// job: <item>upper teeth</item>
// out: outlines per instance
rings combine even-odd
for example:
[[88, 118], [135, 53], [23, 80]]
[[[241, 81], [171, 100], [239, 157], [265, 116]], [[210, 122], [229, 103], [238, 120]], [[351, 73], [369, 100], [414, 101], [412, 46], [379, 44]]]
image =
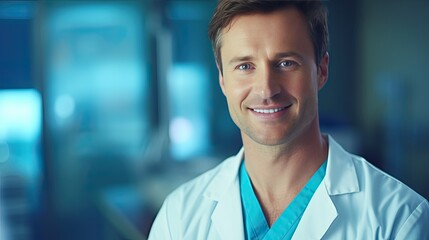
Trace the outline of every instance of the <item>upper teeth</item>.
[[261, 113], [274, 113], [282, 110], [283, 109], [285, 108], [276, 108], [274, 109], [252, 109], [256, 112]]

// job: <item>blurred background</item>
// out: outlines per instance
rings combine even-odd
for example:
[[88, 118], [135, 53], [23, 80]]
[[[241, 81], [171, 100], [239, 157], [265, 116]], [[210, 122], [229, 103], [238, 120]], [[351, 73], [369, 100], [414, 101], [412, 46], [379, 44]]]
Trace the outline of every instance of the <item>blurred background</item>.
[[[241, 146], [239, 132], [230, 119], [225, 100], [218, 86], [216, 68], [207, 34], [207, 26], [215, 5], [215, 0], [69, 1], [0, 1], [0, 239], [10, 240], [45, 239], [111, 240], [130, 239], [145, 239], [155, 216], [166, 195], [183, 182], [216, 165], [226, 157], [236, 153]], [[330, 39], [330, 74], [328, 83], [320, 94], [320, 117], [323, 131], [331, 134], [350, 151], [360, 155], [410, 186], [429, 199], [428, 169], [429, 143], [429, 80], [427, 72], [429, 65], [429, 2], [424, 0], [347, 0], [331, 0], [326, 2], [329, 9]]]

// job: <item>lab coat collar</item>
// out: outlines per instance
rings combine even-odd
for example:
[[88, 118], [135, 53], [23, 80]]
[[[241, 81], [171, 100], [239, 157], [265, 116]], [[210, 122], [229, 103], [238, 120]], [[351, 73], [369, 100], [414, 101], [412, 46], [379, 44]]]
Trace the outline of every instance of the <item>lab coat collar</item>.
[[[358, 180], [354, 164], [351, 160], [352, 156], [341, 147], [332, 137], [328, 135], [329, 148], [328, 151], [328, 158], [326, 174], [324, 181], [327, 191], [329, 195], [336, 195], [356, 192], [360, 191]], [[244, 149], [242, 148], [237, 155], [225, 160], [227, 164], [221, 167], [226, 168], [226, 171], [220, 170], [221, 175], [217, 176], [208, 187], [205, 193], [205, 196], [217, 201], [221, 198], [226, 190], [226, 186], [231, 186], [232, 183], [238, 184], [238, 173], [240, 165], [244, 155]]]
[[206, 189], [204, 196], [216, 202], [215, 208], [211, 216], [211, 218], [213, 225], [220, 237], [220, 239], [244, 239], [244, 228], [239, 182], [238, 173], [241, 162], [243, 158], [243, 148], [237, 155], [226, 160], [225, 164], [223, 164], [218, 176], [216, 176]]
[[[327, 168], [325, 178], [316, 191], [306, 209], [292, 239], [321, 239], [337, 216], [337, 210], [331, 198], [332, 195], [348, 194], [360, 191], [355, 167], [352, 160], [352, 156], [343, 149], [330, 135], [328, 138], [329, 144]], [[212, 200], [217, 202], [211, 218], [216, 229], [222, 239], [244, 239], [244, 233], [242, 211], [238, 173], [241, 162], [245, 151], [242, 148], [239, 153], [229, 159], [222, 165], [218, 176], [207, 186], [204, 196]], [[238, 212], [242, 214], [235, 214]]]
[[326, 174], [324, 181], [327, 191], [329, 195], [337, 195], [358, 192], [360, 191], [357, 174], [352, 159], [352, 155], [347, 152], [329, 135], [329, 147], [327, 167]]
[[355, 167], [351, 158], [352, 156], [343, 149], [333, 138], [329, 136], [329, 144], [327, 168], [325, 178], [314, 194], [306, 209], [294, 234], [293, 239], [321, 239], [337, 216], [338, 214], [335, 205], [331, 198], [332, 195], [348, 194], [360, 191]]
[[223, 199], [225, 194], [228, 194], [228, 191], [233, 190], [231, 187], [237, 187], [239, 191], [239, 177], [238, 173], [240, 165], [244, 155], [244, 148], [241, 148], [237, 155], [231, 157], [225, 160], [223, 164], [220, 166], [219, 173], [210, 183], [204, 192], [204, 196], [215, 201], [219, 201]]

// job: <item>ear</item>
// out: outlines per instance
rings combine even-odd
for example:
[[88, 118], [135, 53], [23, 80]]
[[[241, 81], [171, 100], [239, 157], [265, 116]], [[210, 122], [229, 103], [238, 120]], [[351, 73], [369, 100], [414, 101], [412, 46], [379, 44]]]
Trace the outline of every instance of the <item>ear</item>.
[[224, 95], [226, 96], [225, 88], [225, 84], [223, 75], [222, 71], [219, 66], [218, 64], [217, 67], [219, 75], [219, 84]]
[[321, 90], [326, 83], [328, 79], [328, 73], [329, 59], [329, 55], [327, 51], [322, 58], [319, 64], [318, 69], [318, 90]]

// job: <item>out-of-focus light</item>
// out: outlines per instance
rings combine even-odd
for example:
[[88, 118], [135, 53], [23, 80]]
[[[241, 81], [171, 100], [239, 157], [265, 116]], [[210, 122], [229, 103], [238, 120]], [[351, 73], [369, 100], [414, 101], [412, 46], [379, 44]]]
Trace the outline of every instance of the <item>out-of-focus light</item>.
[[42, 115], [41, 106], [41, 98], [38, 91], [31, 89], [22, 89], [20, 90], [0, 90], [0, 140], [4, 139], [13, 140], [19, 139], [20, 140], [33, 140], [37, 138], [40, 132]]
[[170, 138], [173, 143], [178, 144], [185, 143], [190, 140], [193, 135], [194, 129], [191, 122], [187, 119], [182, 117], [173, 118], [170, 124], [169, 132]]
[[0, 140], [0, 163], [5, 162], [9, 159], [10, 153], [9, 147], [7, 143], [8, 142], [1, 142]]
[[168, 72], [167, 79], [167, 88], [170, 122], [170, 134], [171, 144], [170, 149], [173, 159], [180, 161], [186, 161], [204, 153], [208, 150], [210, 141], [209, 122], [209, 105], [204, 101], [195, 101], [195, 99], [206, 99], [209, 91], [209, 82], [208, 71], [202, 64], [188, 63], [180, 63], [172, 65]]
[[69, 95], [65, 94], [58, 96], [55, 102], [55, 112], [57, 115], [59, 117], [64, 119], [69, 117], [74, 113], [75, 107], [75, 103], [74, 98]]

